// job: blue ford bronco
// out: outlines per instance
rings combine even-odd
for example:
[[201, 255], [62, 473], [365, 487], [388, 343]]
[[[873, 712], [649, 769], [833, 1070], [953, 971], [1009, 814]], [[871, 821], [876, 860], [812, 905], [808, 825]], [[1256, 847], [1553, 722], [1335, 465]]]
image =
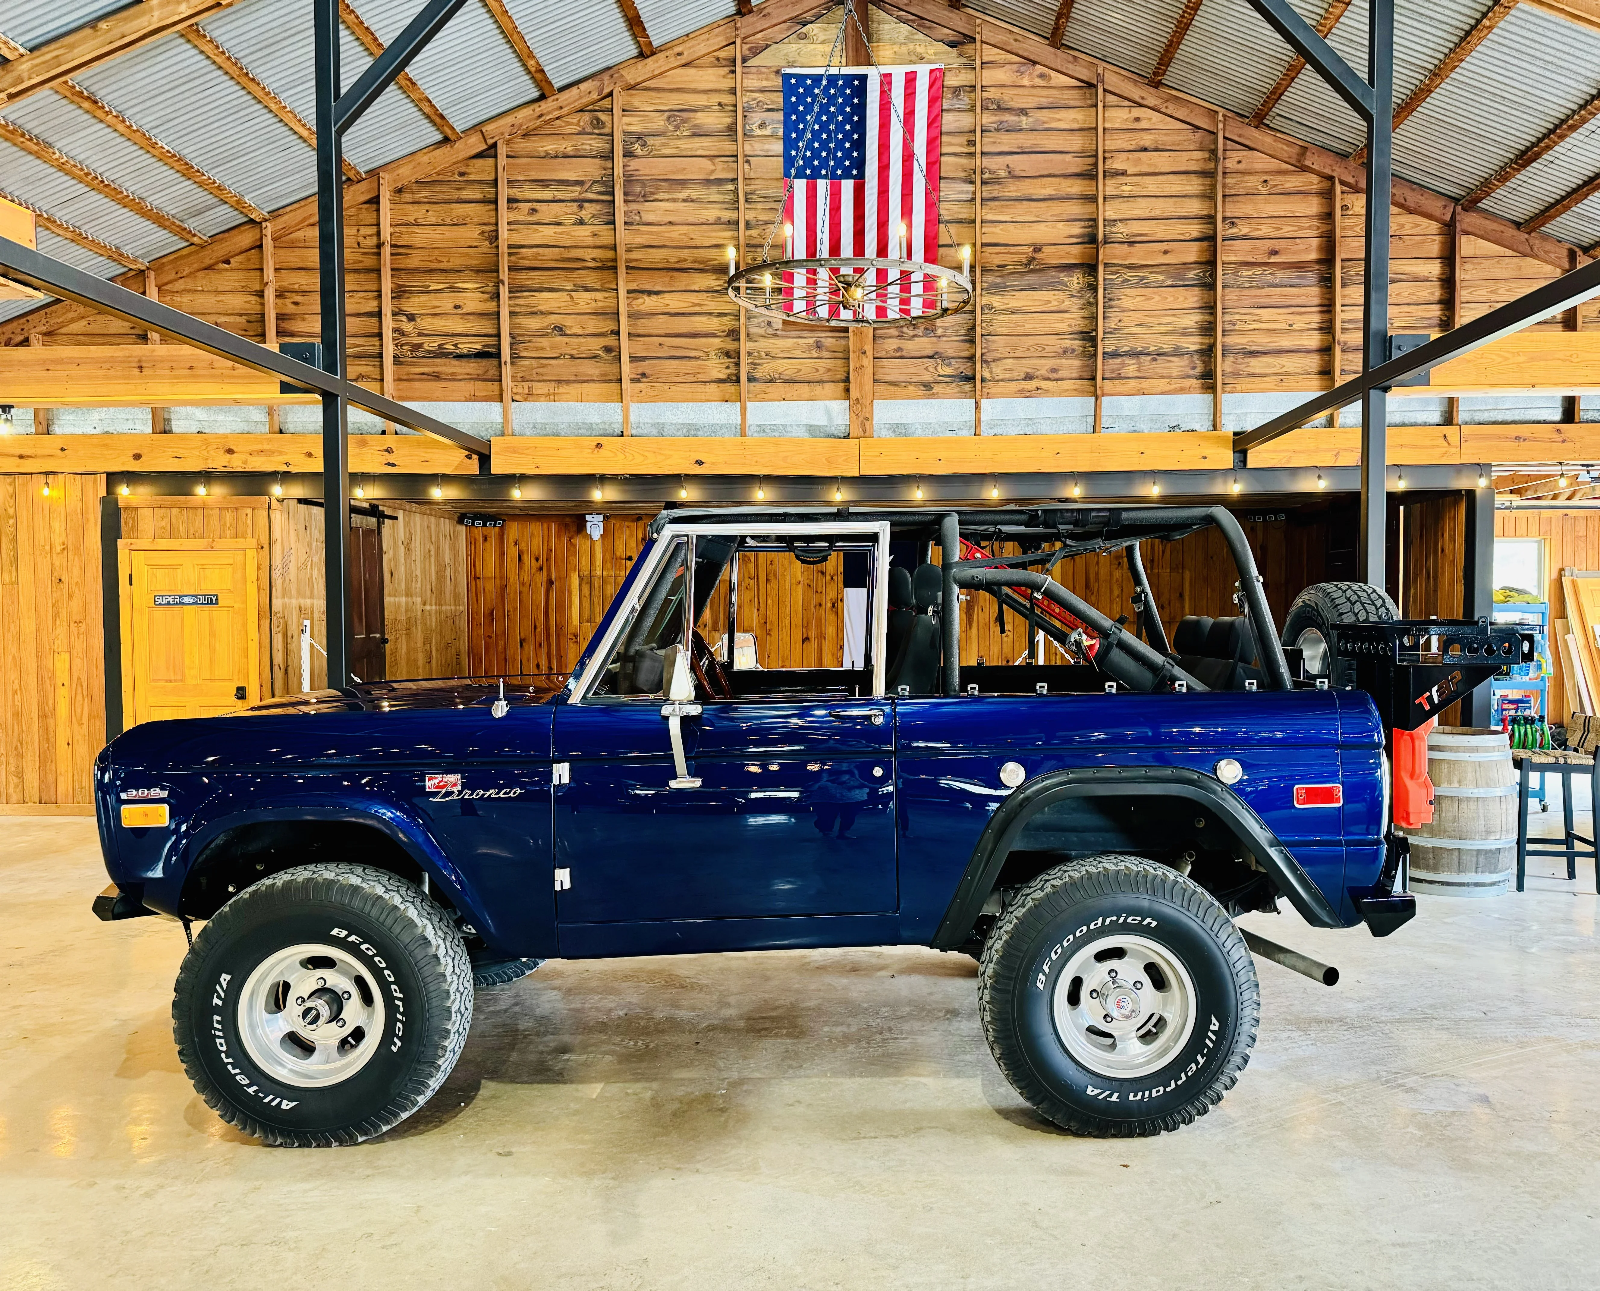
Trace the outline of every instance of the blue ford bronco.
[[[1399, 621], [1387, 595], [1360, 583], [1320, 583], [1299, 595], [1279, 635], [1243, 531], [1223, 508], [1049, 506], [959, 511], [761, 509], [663, 512], [572, 675], [378, 683], [276, 700], [230, 716], [144, 723], [115, 738], [96, 761], [97, 823], [111, 884], [93, 903], [104, 920], [154, 914], [202, 924], [178, 973], [173, 1011], [177, 1049], [196, 1088], [223, 1119], [270, 1144], [349, 1145], [385, 1132], [419, 1108], [449, 1075], [469, 1031], [475, 989], [513, 981], [548, 959], [914, 944], [977, 958], [981, 1022], [996, 1062], [1020, 1094], [1050, 1120], [1080, 1134], [1143, 1135], [1181, 1127], [1217, 1103], [1245, 1065], [1259, 1025], [1253, 954], [1304, 962], [1235, 926], [1235, 916], [1288, 903], [1312, 926], [1390, 933], [1415, 913], [1400, 876], [1406, 843], [1392, 823], [1420, 824], [1430, 799], [1418, 743], [1439, 710], [1533, 647], [1530, 637], [1483, 621]], [[1140, 555], [1141, 541], [1177, 539], [1215, 525], [1237, 568], [1237, 617], [1162, 623]], [[1132, 615], [1099, 609], [1052, 576], [1066, 559], [1118, 560]], [[1010, 622], [1015, 660], [962, 662], [961, 604]]]

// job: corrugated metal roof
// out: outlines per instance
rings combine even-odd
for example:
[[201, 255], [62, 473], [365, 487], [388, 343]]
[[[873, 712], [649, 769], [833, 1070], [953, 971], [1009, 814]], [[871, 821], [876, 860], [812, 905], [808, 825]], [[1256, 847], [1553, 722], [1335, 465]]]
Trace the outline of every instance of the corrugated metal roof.
[[575, 3], [571, 0], [507, 0], [507, 7], [555, 85], [560, 88], [639, 55], [637, 45], [618, 7], [608, 3], [595, 4]]
[[0, 32], [26, 48], [33, 49], [127, 6], [128, 0], [7, 0], [0, 18]]
[[[1271, 89], [1292, 59], [1292, 51], [1245, 0], [1205, 0], [1170, 68], [1164, 84], [1249, 118]], [[1297, 12], [1314, 24], [1321, 16], [1324, 6], [1317, 0], [1291, 0]]]
[[707, 25], [737, 14], [737, 7], [733, 0], [637, 0], [640, 15], [653, 44], [658, 47]]
[[[445, 30], [418, 55], [407, 70], [454, 127], [463, 132], [491, 118], [539, 97], [538, 89], [489, 11], [475, 0], [462, 8], [450, 21]], [[417, 13], [417, 0], [360, 0], [355, 9], [385, 44], [392, 42]]]
[[1064, 45], [1147, 77], [1153, 69], [1183, 8], [1183, 0], [1140, 0], [1137, 4], [1122, 0], [1080, 0], [1074, 6], [1065, 31]]

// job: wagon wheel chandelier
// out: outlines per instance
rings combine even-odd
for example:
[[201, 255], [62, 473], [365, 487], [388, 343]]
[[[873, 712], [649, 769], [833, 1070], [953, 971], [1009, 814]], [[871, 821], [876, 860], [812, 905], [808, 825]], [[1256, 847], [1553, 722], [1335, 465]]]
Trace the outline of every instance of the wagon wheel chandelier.
[[[729, 248], [727, 293], [741, 308], [777, 319], [844, 327], [879, 327], [934, 320], [964, 309], [973, 297], [970, 245], [959, 247], [944, 220], [937, 220], [932, 260], [911, 258], [917, 240], [903, 221], [888, 234], [887, 256], [795, 255], [796, 231], [789, 216], [795, 191], [794, 167], [786, 166], [784, 198], [762, 246], [760, 262], [740, 269], [736, 247]], [[819, 115], [830, 96], [828, 82], [844, 73], [845, 35], [852, 22], [859, 33], [873, 72], [880, 70], [853, 0], [844, 0], [842, 23], [811, 96], [810, 108], [794, 156], [811, 157], [821, 148], [828, 176], [836, 175], [850, 160], [839, 156], [839, 132], [829, 125], [824, 143], [814, 143]], [[911, 157], [929, 209], [937, 209], [938, 197], [895, 95], [888, 95], [891, 129], [900, 132], [904, 154]], [[836, 184], [817, 184], [814, 227], [827, 229]], [[948, 238], [953, 258], [959, 252], [960, 271], [937, 263], [940, 249]], [[781, 231], [784, 258], [773, 260], [770, 253]]]

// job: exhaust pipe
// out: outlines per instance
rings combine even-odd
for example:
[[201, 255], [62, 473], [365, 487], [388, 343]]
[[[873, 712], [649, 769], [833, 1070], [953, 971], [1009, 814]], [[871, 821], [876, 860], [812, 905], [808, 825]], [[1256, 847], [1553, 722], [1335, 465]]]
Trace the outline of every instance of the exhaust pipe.
[[1340, 974], [1336, 967], [1326, 965], [1241, 928], [1240, 931], [1247, 946], [1255, 957], [1269, 959], [1329, 987], [1337, 984]]

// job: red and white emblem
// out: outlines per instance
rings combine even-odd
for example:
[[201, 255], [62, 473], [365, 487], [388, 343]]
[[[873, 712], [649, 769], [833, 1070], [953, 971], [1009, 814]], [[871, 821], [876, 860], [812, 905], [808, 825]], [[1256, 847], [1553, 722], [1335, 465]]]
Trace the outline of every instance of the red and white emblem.
[[461, 790], [461, 777], [460, 773], [430, 773], [425, 775], [425, 791], [431, 793]]

